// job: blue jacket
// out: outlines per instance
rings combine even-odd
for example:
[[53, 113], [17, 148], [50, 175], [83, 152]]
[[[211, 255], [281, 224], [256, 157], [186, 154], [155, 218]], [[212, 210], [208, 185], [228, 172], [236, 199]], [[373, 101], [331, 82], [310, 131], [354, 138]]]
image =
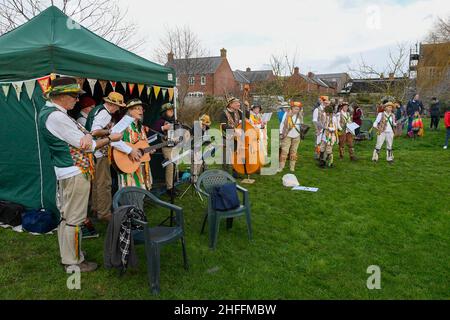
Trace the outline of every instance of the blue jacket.
[[417, 110], [421, 115], [423, 112], [423, 105], [421, 101], [419, 100], [416, 101], [410, 100], [407, 105], [406, 111], [408, 116], [411, 117], [412, 117]]

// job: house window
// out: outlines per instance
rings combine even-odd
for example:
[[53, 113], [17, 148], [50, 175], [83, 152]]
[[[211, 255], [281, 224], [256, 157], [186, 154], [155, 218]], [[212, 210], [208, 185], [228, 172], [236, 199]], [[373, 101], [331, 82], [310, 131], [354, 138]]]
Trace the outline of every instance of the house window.
[[242, 83], [240, 85], [240, 91], [243, 91], [244, 87]]
[[189, 77], [188, 82], [190, 86], [191, 86], [195, 85], [195, 77]]
[[201, 76], [201, 85], [206, 85], [206, 76]]

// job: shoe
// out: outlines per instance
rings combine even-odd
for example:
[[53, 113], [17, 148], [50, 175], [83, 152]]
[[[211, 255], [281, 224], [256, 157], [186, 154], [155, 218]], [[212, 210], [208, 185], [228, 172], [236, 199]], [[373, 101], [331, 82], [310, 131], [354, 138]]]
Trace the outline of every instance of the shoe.
[[[79, 264], [67, 265], [62, 265], [64, 266], [64, 270], [67, 272], [69, 268], [79, 268], [79, 271], [84, 273], [85, 272], [91, 272], [95, 271], [98, 267], [97, 263], [85, 261], [83, 261], [83, 262]], [[70, 270], [73, 271], [73, 270], [74, 269]]]
[[445, 151], [448, 147], [449, 146], [444, 146], [443, 148]]
[[95, 229], [92, 223], [89, 218], [88, 218], [82, 226], [81, 225], [82, 237], [83, 239], [98, 238], [99, 236], [98, 232]]

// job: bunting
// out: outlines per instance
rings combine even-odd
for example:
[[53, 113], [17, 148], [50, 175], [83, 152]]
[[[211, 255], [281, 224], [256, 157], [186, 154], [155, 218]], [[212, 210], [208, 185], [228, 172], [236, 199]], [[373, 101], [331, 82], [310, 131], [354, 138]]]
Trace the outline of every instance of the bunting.
[[153, 86], [154, 93], [155, 97], [156, 100], [158, 96], [161, 89], [161, 88], [157, 86]]
[[135, 87], [135, 84], [133, 83], [128, 83], [128, 86], [130, 94], [134, 94], [133, 93]]
[[174, 89], [173, 88], [169, 88], [168, 91], [169, 97], [169, 101], [172, 101], [174, 92]]
[[39, 78], [37, 79], [38, 83], [40, 86], [43, 93], [47, 92], [50, 86], [50, 76], [46, 76], [46, 77]]
[[76, 80], [78, 84], [80, 87], [81, 88], [83, 88], [85, 80], [87, 79], [84, 78], [76, 78]]
[[14, 81], [13, 86], [15, 90], [17, 95], [17, 98], [20, 102], [20, 95], [22, 91], [22, 86], [24, 82], [25, 81], [17, 81], [19, 82], [15, 82]]
[[150, 86], [147, 86], [147, 95], [150, 99], [151, 87]]
[[114, 93], [116, 90], [116, 88], [117, 82], [113, 81], [110, 81], [111, 84], [113, 88]]
[[121, 86], [123, 89], [123, 91], [126, 91], [126, 82], [124, 86], [124, 83], [120, 82], [119, 82]]
[[26, 91], [30, 100], [32, 99], [33, 94], [35, 87], [35, 85], [36, 81], [34, 80], [30, 81], [26, 81], [25, 83]]
[[89, 86], [91, 90], [92, 95], [94, 95], [94, 91], [95, 85], [97, 81], [96, 79], [87, 79], [87, 80], [89, 84]]
[[103, 80], [99, 80], [99, 84], [100, 84], [102, 90], [102, 94], [105, 95], [106, 93], [106, 91], [107, 81]]
[[8, 96], [9, 91], [10, 87], [10, 84], [4, 84], [6, 85], [2, 85], [2, 88], [6, 99]]
[[161, 92], [162, 90], [163, 99], [165, 99], [167, 91], [167, 89], [162, 89]]
[[145, 86], [144, 84], [138, 84], [138, 91], [140, 97]]

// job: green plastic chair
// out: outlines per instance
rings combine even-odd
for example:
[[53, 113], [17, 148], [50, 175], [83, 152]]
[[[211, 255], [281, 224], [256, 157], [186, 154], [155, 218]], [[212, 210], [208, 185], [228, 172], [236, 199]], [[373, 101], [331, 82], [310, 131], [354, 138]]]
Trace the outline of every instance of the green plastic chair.
[[224, 171], [220, 170], [207, 170], [201, 174], [196, 183], [196, 189], [207, 198], [207, 207], [201, 231], [203, 235], [207, 219], [208, 220], [209, 230], [209, 245], [211, 249], [215, 249], [217, 244], [220, 220], [223, 219], [227, 219], [227, 229], [231, 229], [233, 218], [245, 215], [247, 224], [248, 236], [250, 241], [252, 238], [252, 231], [250, 206], [249, 195], [247, 190], [237, 184], [237, 190], [242, 194], [243, 198], [241, 204], [237, 209], [226, 211], [217, 211], [213, 209], [211, 195], [214, 187], [223, 185], [223, 184], [236, 181], [231, 175]]
[[360, 128], [360, 132], [358, 136], [357, 140], [372, 140], [374, 136], [374, 130], [372, 130], [372, 128], [373, 124], [371, 120], [367, 119], [363, 119]]
[[183, 212], [182, 208], [160, 200], [150, 192], [141, 188], [133, 187], [125, 187], [116, 192], [113, 198], [113, 208], [115, 209], [121, 206], [128, 205], [133, 205], [143, 210], [145, 200], [149, 200], [153, 204], [171, 210], [175, 213], [175, 223], [173, 227], [161, 226], [150, 227], [147, 222], [135, 220], [135, 222], [139, 224], [143, 227], [143, 231], [136, 231], [132, 233], [134, 244], [140, 244], [144, 243], [146, 255], [149, 284], [153, 294], [159, 294], [160, 290], [160, 248], [165, 245], [172, 243], [180, 239], [181, 240], [184, 266], [185, 271], [189, 268], [186, 251], [184, 236], [184, 225]]

